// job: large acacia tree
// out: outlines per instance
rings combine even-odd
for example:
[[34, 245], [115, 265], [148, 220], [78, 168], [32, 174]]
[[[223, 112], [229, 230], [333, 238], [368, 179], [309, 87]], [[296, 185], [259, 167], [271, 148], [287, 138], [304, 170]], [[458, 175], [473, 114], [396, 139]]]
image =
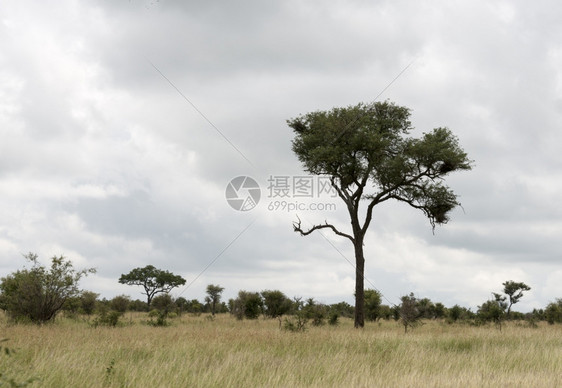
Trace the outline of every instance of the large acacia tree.
[[[351, 222], [351, 231], [344, 231], [327, 222], [303, 229], [300, 219], [294, 223], [294, 230], [304, 236], [320, 229], [329, 229], [337, 235], [350, 239], [354, 247], [356, 263], [355, 314], [355, 327], [364, 327], [364, 239], [373, 217], [373, 210], [376, 205], [392, 199], [402, 202], [422, 211], [428, 218], [432, 227], [438, 224], [445, 224], [449, 219], [449, 212], [458, 205], [457, 196], [444, 182], [444, 178], [454, 171], [471, 169], [471, 162], [450, 130], [446, 128], [437, 128], [419, 138], [408, 137], [411, 127], [409, 109], [390, 102], [379, 102], [369, 105], [363, 104], [342, 108], [308, 113], [286, 121], [296, 134], [291, 146], [307, 173], [329, 176], [331, 184], [346, 206]], [[360, 212], [361, 204], [366, 205]]]
[[165, 270], [158, 269], [151, 265], [147, 265], [146, 267], [133, 269], [127, 274], [122, 274], [119, 280], [119, 283], [124, 284], [142, 286], [146, 292], [142, 293], [147, 296], [147, 306], [149, 310], [152, 301], [155, 295], [159, 293], [168, 293], [174, 288], [185, 284], [186, 280], [182, 277]]

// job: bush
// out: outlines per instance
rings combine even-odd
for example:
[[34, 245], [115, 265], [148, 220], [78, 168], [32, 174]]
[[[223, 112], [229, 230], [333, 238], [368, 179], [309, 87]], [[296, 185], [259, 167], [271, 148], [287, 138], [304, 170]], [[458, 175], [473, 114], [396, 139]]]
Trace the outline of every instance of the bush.
[[109, 302], [111, 309], [117, 311], [121, 313], [125, 313], [129, 308], [130, 302], [130, 297], [125, 295], [120, 295], [116, 296]]
[[558, 323], [562, 323], [562, 299], [557, 299], [556, 302], [551, 302], [553, 303], [548, 304], [544, 312], [545, 317], [548, 323], [551, 324]]
[[30, 253], [24, 257], [33, 264], [30, 269], [19, 270], [1, 279], [0, 288], [0, 308], [4, 309], [11, 318], [16, 321], [30, 321], [36, 323], [51, 321], [62, 308], [68, 299], [78, 296], [80, 292], [78, 285], [80, 279], [90, 273], [94, 273], [95, 269], [88, 269], [76, 271], [71, 262], [66, 260], [63, 256], [52, 258], [50, 270], [39, 264], [37, 255]]
[[289, 318], [285, 318], [284, 325], [284, 329], [288, 331], [295, 332], [304, 332], [306, 329], [307, 320], [302, 312], [297, 312], [297, 313]]
[[102, 326], [116, 327], [120, 324], [119, 320], [123, 314], [121, 312], [113, 310], [107, 310], [106, 308], [102, 308], [99, 312], [97, 318], [93, 321], [92, 325], [95, 327]]
[[232, 302], [232, 313], [240, 320], [244, 318], [251, 319], [257, 319], [261, 313], [263, 305], [263, 301], [259, 293], [254, 292], [240, 291], [239, 292], [237, 299]]

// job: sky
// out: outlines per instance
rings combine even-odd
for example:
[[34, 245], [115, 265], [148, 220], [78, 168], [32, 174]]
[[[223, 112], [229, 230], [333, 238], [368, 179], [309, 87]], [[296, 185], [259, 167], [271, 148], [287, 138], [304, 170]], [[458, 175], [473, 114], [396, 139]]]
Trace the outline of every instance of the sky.
[[[355, 275], [352, 243], [325, 230], [303, 238], [293, 231], [292, 223], [300, 217], [305, 227], [327, 221], [348, 232], [349, 223], [343, 203], [328, 191], [319, 177], [308, 176], [290, 148], [293, 134], [286, 121], [312, 111], [387, 100], [410, 109], [414, 138], [439, 126], [451, 129], [474, 164], [474, 169], [449, 175], [447, 181], [463, 206], [454, 210], [449, 223], [433, 230], [422, 212], [399, 203], [385, 203], [377, 207], [365, 243], [366, 287], [380, 290], [385, 304], [396, 304], [408, 293], [450, 306], [458, 304], [475, 310], [508, 280], [526, 282], [531, 288], [513, 310], [530, 311], [562, 297], [562, 160], [558, 149], [562, 143], [562, 2], [553, 1], [268, 1], [208, 2], [156, 0], [104, 1], [24, 1], [0, 3], [0, 277], [28, 265], [22, 255], [34, 251], [46, 265], [53, 256], [65, 255], [77, 269], [95, 267], [98, 273], [81, 280], [81, 287], [109, 298], [122, 294], [143, 300], [140, 288], [118, 284], [119, 275], [149, 264], [182, 275], [188, 283], [172, 291], [172, 296], [203, 300], [208, 283], [224, 286], [223, 300], [235, 297], [239, 290], [258, 291], [277, 288], [290, 297], [313, 298], [322, 303], [353, 302]], [[246, 202], [242, 212], [236, 198], [259, 198], [258, 203]], [[255, 182], [259, 190], [239, 186]]]

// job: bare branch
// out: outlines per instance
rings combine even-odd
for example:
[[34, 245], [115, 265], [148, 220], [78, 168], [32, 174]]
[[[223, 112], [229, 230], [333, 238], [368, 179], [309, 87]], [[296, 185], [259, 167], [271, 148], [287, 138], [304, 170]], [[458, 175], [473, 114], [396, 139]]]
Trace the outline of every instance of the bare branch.
[[342, 236], [347, 238], [353, 243], [355, 243], [355, 239], [350, 235], [339, 231], [336, 227], [332, 225], [327, 223], [326, 220], [324, 224], [314, 225], [310, 230], [304, 231], [301, 227], [301, 219], [297, 216], [299, 222], [293, 222], [294, 231], [299, 233], [303, 236], [307, 236], [316, 230], [323, 229], [327, 228], [332, 230], [336, 235]]

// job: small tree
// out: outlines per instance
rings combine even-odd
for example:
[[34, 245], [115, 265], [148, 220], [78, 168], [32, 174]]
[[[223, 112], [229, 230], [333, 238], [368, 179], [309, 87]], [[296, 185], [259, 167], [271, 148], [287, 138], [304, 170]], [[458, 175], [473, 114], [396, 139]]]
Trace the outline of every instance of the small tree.
[[220, 301], [222, 292], [224, 291], [224, 288], [217, 285], [209, 284], [207, 287], [206, 291], [208, 295], [205, 299], [205, 301], [210, 305], [212, 314], [214, 317], [216, 310], [216, 306]]
[[255, 292], [250, 292], [242, 290], [238, 292], [238, 297], [233, 301], [232, 306], [232, 313], [240, 320], [244, 318], [251, 319], [257, 319], [261, 313], [263, 305], [263, 301], [259, 293]]
[[494, 322], [498, 327], [501, 332], [502, 326], [502, 322], [506, 313], [507, 305], [506, 301], [507, 297], [497, 293], [493, 293], [495, 299], [486, 301], [485, 303], [478, 307], [477, 315], [479, 319], [485, 322]]
[[401, 297], [401, 304], [399, 310], [400, 318], [405, 330], [406, 334], [408, 327], [412, 328], [412, 329], [419, 325], [420, 313], [418, 309], [418, 302], [413, 293], [410, 293], [410, 295]]
[[380, 316], [380, 307], [382, 302], [381, 293], [378, 291], [371, 289], [366, 289], [365, 292], [365, 315], [368, 320], [372, 321], [376, 321]]
[[292, 306], [292, 301], [282, 292], [278, 290], [265, 290], [260, 293], [263, 299], [264, 311], [264, 316], [271, 318], [279, 318], [279, 323], [281, 326], [281, 317], [286, 314], [291, 310]]
[[83, 291], [80, 296], [81, 308], [83, 313], [89, 316], [93, 314], [96, 306], [97, 299], [99, 296], [99, 294], [89, 291]]
[[71, 263], [62, 256], [58, 257], [54, 256], [51, 260], [51, 266], [48, 270], [45, 266], [39, 264], [37, 254], [31, 253], [24, 256], [33, 266], [29, 269], [19, 270], [1, 279], [0, 288], [1, 293], [0, 300], [0, 307], [6, 311], [11, 318], [16, 320], [27, 319], [35, 323], [42, 323], [52, 320], [68, 299], [79, 295], [80, 291], [78, 285], [81, 278], [95, 272], [93, 268], [76, 271]]
[[168, 293], [174, 288], [185, 284], [186, 280], [180, 276], [164, 270], [156, 269], [153, 265], [149, 265], [143, 268], [136, 268], [127, 274], [122, 274], [119, 280], [119, 283], [124, 284], [142, 286], [145, 291], [143, 294], [147, 296], [147, 308], [150, 309], [151, 302], [155, 295], [159, 293]]
[[109, 303], [112, 310], [116, 311], [120, 313], [125, 313], [129, 308], [131, 301], [130, 297], [126, 295], [118, 295], [113, 298]]
[[562, 298], [560, 298], [553, 302], [549, 303], [546, 308], [544, 312], [545, 318], [549, 324], [560, 323], [562, 323]]
[[509, 300], [507, 308], [507, 315], [509, 316], [511, 312], [512, 305], [519, 302], [523, 295], [523, 291], [528, 291], [532, 289], [529, 286], [522, 282], [517, 282], [510, 280], [501, 284], [504, 286], [504, 292], [507, 296]]

